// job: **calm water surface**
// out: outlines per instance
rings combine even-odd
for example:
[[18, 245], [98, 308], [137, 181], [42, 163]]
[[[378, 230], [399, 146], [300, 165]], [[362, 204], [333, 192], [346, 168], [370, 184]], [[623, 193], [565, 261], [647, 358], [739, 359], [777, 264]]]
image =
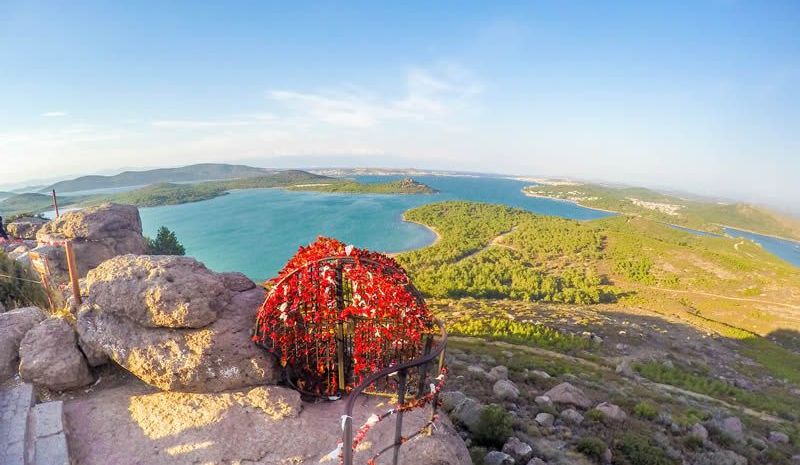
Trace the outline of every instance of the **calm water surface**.
[[[397, 252], [429, 245], [434, 239], [433, 233], [425, 227], [401, 221], [403, 212], [411, 208], [433, 202], [458, 199], [496, 203], [522, 208], [536, 213], [583, 220], [607, 217], [608, 213], [585, 208], [566, 202], [525, 196], [520, 189], [532, 183], [500, 178], [423, 176], [414, 178], [442, 192], [430, 195], [362, 195], [292, 192], [279, 189], [261, 189], [233, 191], [227, 195], [204, 202], [140, 209], [145, 233], [153, 238], [159, 226], [164, 225], [173, 230], [187, 249], [187, 254], [194, 256], [216, 271], [240, 271], [257, 280], [263, 280], [275, 275], [281, 267], [296, 251], [299, 246], [310, 243], [319, 235], [335, 237], [344, 242], [384, 252]], [[385, 182], [392, 177], [358, 177], [363, 182]]]

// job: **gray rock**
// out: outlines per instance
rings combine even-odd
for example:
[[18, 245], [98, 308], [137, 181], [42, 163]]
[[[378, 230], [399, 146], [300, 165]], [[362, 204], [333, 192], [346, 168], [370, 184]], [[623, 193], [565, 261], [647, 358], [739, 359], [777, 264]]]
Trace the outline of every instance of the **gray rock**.
[[511, 456], [516, 463], [523, 463], [532, 457], [533, 448], [516, 437], [512, 437], [507, 440], [502, 449], [503, 452]]
[[623, 357], [619, 364], [618, 363], [615, 369], [616, 373], [621, 374], [625, 376], [630, 377], [634, 376], [634, 372], [631, 366], [631, 359], [628, 357]]
[[554, 387], [545, 393], [553, 402], [561, 404], [567, 404], [577, 406], [583, 408], [589, 408], [591, 405], [591, 401], [586, 396], [581, 389], [578, 388], [567, 382], [564, 382]]
[[490, 451], [484, 458], [484, 465], [514, 465], [515, 463], [514, 459], [509, 455], [503, 452], [495, 451]]
[[607, 464], [611, 464], [613, 461], [613, 455], [612, 451], [608, 448], [607, 447], [601, 458], [601, 463]]
[[569, 408], [561, 412], [559, 416], [566, 423], [572, 425], [577, 425], [581, 424], [584, 419], [583, 415], [576, 410], [571, 408]]
[[239, 272], [226, 272], [220, 274], [226, 288], [235, 292], [242, 292], [250, 290], [256, 287], [256, 284], [245, 275]]
[[542, 396], [536, 396], [535, 399], [535, 403], [540, 406], [543, 407], [549, 407], [553, 405], [552, 401], [548, 396], [544, 395]]
[[19, 363], [19, 348], [22, 340], [26, 333], [45, 318], [44, 314], [38, 307], [26, 307], [2, 313], [0, 313], [0, 382], [16, 375]]
[[480, 419], [484, 406], [475, 400], [470, 398], [467, 398], [462, 402], [452, 411], [451, 416], [452, 418], [473, 433], [477, 431], [480, 424]]
[[595, 409], [603, 413], [604, 417], [611, 420], [618, 421], [622, 421], [627, 418], [627, 414], [617, 405], [606, 402], [602, 402], [595, 407]]
[[50, 318], [42, 322], [27, 332], [20, 345], [20, 375], [22, 379], [58, 391], [80, 387], [94, 382], [87, 363], [77, 344], [77, 340], [74, 330], [63, 318]]
[[230, 302], [230, 294], [220, 276], [207, 269], [203, 264], [192, 258], [179, 256], [145, 256], [128, 254], [107, 260], [88, 273], [85, 283], [88, 294], [86, 301], [87, 305], [94, 305], [126, 317], [143, 326], [150, 327], [185, 328], [201, 328], [215, 321], [218, 313]]
[[501, 379], [496, 381], [493, 387], [493, 394], [498, 398], [502, 400], [516, 400], [519, 396], [519, 390], [515, 384], [511, 381], [506, 379]]
[[467, 366], [467, 371], [470, 373], [486, 376], [487, 373], [485, 372], [484, 368], [479, 365], [474, 364], [472, 365]]
[[256, 385], [276, 384], [280, 373], [274, 358], [252, 342], [249, 331], [255, 320], [255, 313], [264, 296], [262, 291], [255, 289], [246, 292], [234, 293], [230, 303], [220, 310], [218, 319], [206, 327], [194, 329], [153, 328], [142, 326], [124, 315], [117, 314], [114, 307], [103, 308], [97, 305], [85, 304], [79, 309], [77, 328], [83, 343], [102, 351], [118, 364], [147, 383], [163, 390], [203, 392], [214, 392]]
[[20, 239], [36, 239], [36, 234], [44, 225], [48, 220], [36, 217], [21, 217], [10, 223], [6, 227], [8, 233], [13, 237]]
[[445, 412], [450, 412], [454, 410], [459, 405], [466, 400], [466, 396], [460, 391], [445, 391], [447, 392], [442, 392], [439, 396], [443, 408]]
[[544, 427], [549, 427], [553, 426], [554, 420], [554, 416], [549, 413], [543, 412], [536, 415], [535, 420], [538, 424]]
[[789, 442], [789, 438], [787, 434], [780, 432], [775, 431], [771, 431], [770, 430], [768, 439], [770, 442], [777, 443], [784, 443], [784, 444]]
[[493, 367], [488, 373], [487, 376], [489, 380], [493, 381], [504, 380], [508, 379], [508, 368], [501, 365]]
[[710, 452], [704, 452], [696, 455], [692, 465], [747, 465], [748, 463], [746, 458], [729, 450], [720, 450], [722, 451]]
[[699, 423], [695, 423], [690, 430], [689, 435], [705, 441], [708, 439], [709, 434], [707, 430], [703, 425]]
[[[71, 240], [75, 251], [78, 273], [82, 278], [89, 271], [110, 258], [125, 254], [146, 254], [147, 246], [142, 231], [141, 221], [137, 207], [128, 205], [107, 203], [98, 206], [65, 213], [59, 217], [45, 224], [36, 234], [37, 241], [41, 244]], [[46, 253], [53, 272], [64, 276], [67, 271], [66, 261], [61, 246], [50, 249], [35, 249], [39, 252]]]
[[535, 376], [542, 379], [548, 379], [552, 377], [547, 373], [543, 371], [539, 370], [533, 370], [531, 373]]
[[544, 460], [540, 459], [542, 458], [534, 457], [526, 464], [529, 465], [547, 465], [547, 464]]
[[744, 425], [738, 417], [732, 416], [724, 419], [719, 423], [719, 427], [722, 432], [730, 436], [735, 439], [740, 440], [744, 437]]

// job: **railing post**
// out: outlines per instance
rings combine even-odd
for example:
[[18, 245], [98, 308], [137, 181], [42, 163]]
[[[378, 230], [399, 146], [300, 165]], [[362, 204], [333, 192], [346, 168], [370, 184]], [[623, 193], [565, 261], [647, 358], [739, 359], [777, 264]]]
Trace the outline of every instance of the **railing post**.
[[[426, 385], [426, 381], [428, 369], [430, 363], [423, 363], [419, 368], [419, 376], [417, 394], [417, 399], [423, 396]], [[433, 339], [430, 335], [426, 335], [423, 353], [423, 356], [427, 356], [431, 350]]]
[[344, 421], [343, 444], [343, 465], [352, 465], [353, 461], [353, 444], [352, 419], [349, 415], [346, 416]]
[[337, 321], [336, 326], [336, 339], [337, 361], [337, 365], [339, 385], [339, 389], [342, 394], [344, 394], [346, 387], [345, 372], [344, 349], [345, 342], [344, 337], [343, 324], [341, 321]]
[[[402, 433], [403, 411], [398, 411], [397, 414], [394, 442], [393, 461], [393, 465], [397, 465], [398, 463], [400, 447], [402, 443]], [[401, 369], [398, 374], [398, 406], [402, 406], [405, 402], [406, 385], [407, 377], [407, 369]]]

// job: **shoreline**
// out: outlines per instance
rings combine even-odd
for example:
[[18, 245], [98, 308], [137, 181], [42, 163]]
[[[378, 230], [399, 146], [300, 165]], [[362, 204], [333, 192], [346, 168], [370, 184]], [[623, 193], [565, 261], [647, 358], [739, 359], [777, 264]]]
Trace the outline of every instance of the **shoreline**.
[[[724, 228], [732, 229], [743, 232], [762, 236], [794, 243], [800, 244], [800, 239], [796, 239], [745, 229], [735, 226], [717, 223], [710, 223], [719, 226], [723, 229], [722, 233], [714, 232], [671, 223], [661, 222], [671, 226], [676, 226], [680, 228], [691, 229], [702, 232], [714, 234], [721, 237], [730, 236], [724, 233]], [[617, 211], [588, 206], [576, 201], [566, 199], [562, 199], [545, 195], [526, 192], [524, 187], [522, 191], [525, 196], [536, 198], [540, 198], [569, 203], [584, 208], [611, 213], [618, 215], [629, 216], [644, 217], [641, 215], [628, 214]]]
[[407, 219], [404, 212], [400, 219], [404, 222], [416, 224], [421, 226], [432, 232], [435, 236], [434, 241], [426, 245], [392, 253], [387, 253], [388, 256], [394, 258], [403, 253], [420, 250], [430, 247], [434, 246], [439, 243], [442, 239], [442, 235], [432, 227], [423, 223]]

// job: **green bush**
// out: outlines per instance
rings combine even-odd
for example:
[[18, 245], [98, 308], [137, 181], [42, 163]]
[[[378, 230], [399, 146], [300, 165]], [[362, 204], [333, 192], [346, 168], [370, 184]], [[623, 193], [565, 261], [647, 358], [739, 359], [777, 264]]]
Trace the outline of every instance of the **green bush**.
[[0, 284], [0, 301], [7, 310], [30, 305], [46, 308], [49, 306], [47, 296], [42, 285], [37, 282], [39, 277], [28, 271], [6, 255], [3, 251], [0, 251]]
[[605, 416], [602, 411], [595, 409], [591, 409], [587, 411], [585, 416], [588, 420], [598, 422], [602, 422], [605, 417]]
[[696, 450], [700, 449], [703, 445], [703, 439], [697, 436], [693, 435], [688, 435], [684, 440], [684, 445], [687, 449], [692, 450]]
[[576, 446], [577, 451], [592, 459], [599, 461], [607, 448], [605, 442], [599, 438], [590, 436], [582, 438], [579, 440]]
[[647, 437], [633, 433], [627, 433], [617, 442], [616, 448], [618, 452], [625, 460], [629, 465], [673, 465], [675, 462], [667, 456], [663, 449], [650, 441]]
[[148, 238], [146, 238], [148, 245], [149, 253], [152, 255], [185, 255], [185, 247], [179, 242], [174, 232], [162, 225], [159, 229], [155, 240]]
[[651, 420], [655, 419], [658, 415], [658, 411], [656, 407], [645, 401], [643, 401], [636, 404], [633, 409], [634, 415], [644, 419]]
[[502, 406], [492, 404], [486, 407], [481, 411], [479, 424], [473, 438], [479, 444], [491, 447], [501, 447], [505, 442], [513, 433], [512, 425], [513, 423], [513, 418]]
[[484, 465], [484, 458], [488, 452], [487, 448], [480, 446], [473, 446], [469, 448], [469, 452], [473, 465]]

